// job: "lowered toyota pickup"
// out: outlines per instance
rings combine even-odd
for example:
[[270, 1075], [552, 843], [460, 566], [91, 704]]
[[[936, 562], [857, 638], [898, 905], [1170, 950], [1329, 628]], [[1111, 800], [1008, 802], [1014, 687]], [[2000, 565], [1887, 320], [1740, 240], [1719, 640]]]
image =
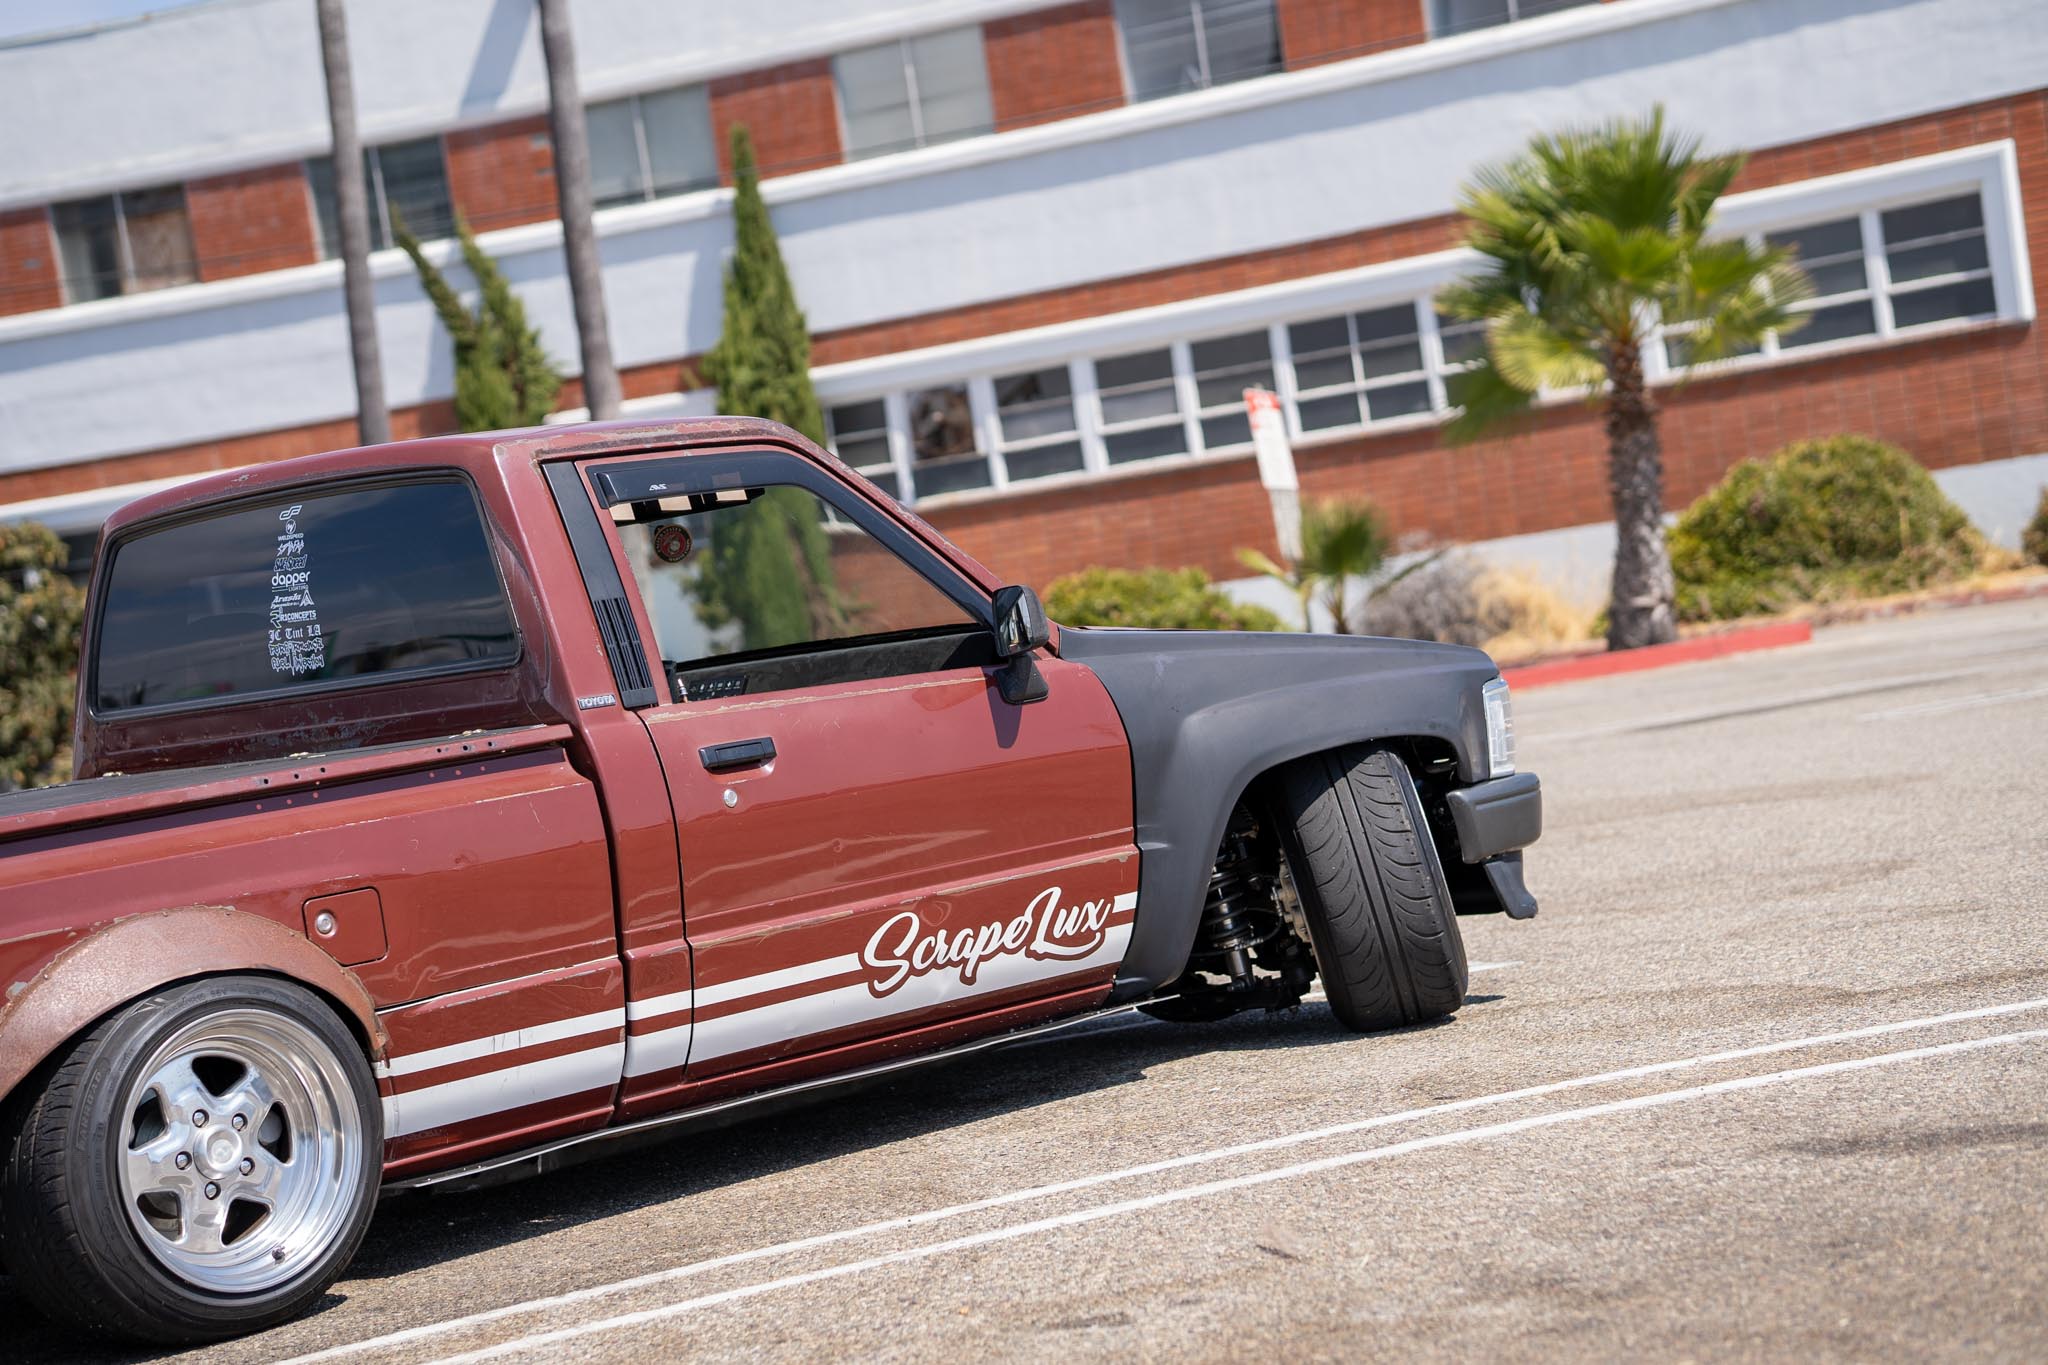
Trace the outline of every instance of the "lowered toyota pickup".
[[72, 784], [0, 797], [0, 1254], [27, 1300], [85, 1327], [167, 1343], [216, 1339], [278, 1323], [316, 1301], [358, 1248], [381, 1190], [470, 1185], [536, 1171], [658, 1131], [682, 1131], [1124, 1009], [1191, 1023], [1298, 1003], [1319, 977], [1336, 1021], [1358, 1031], [1413, 1025], [1459, 1009], [1468, 977], [1459, 913], [1534, 914], [1520, 852], [1541, 830], [1537, 779], [1516, 771], [1506, 686], [1479, 650], [1360, 638], [1065, 629], [878, 489], [785, 427], [740, 419], [696, 419], [449, 437], [331, 453], [200, 480], [125, 507], [106, 526], [90, 585]]

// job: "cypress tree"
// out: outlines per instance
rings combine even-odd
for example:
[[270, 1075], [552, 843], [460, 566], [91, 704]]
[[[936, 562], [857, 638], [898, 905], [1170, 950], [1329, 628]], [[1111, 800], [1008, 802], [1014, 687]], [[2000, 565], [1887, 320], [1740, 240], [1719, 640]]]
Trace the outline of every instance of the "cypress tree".
[[394, 237], [415, 265], [422, 286], [453, 341], [455, 356], [455, 407], [458, 424], [463, 431], [484, 431], [538, 425], [552, 409], [562, 384], [561, 376], [542, 346], [537, 329], [528, 324], [523, 306], [492, 259], [481, 249], [466, 224], [458, 217], [455, 227], [464, 260], [479, 288], [478, 306], [472, 314], [438, 268], [425, 259], [420, 243], [393, 209]]
[[[825, 436], [822, 412], [809, 376], [810, 340], [760, 188], [752, 140], [743, 126], [734, 126], [730, 139], [736, 191], [734, 206], [735, 245], [724, 275], [724, 313], [721, 337], [701, 361], [704, 374], [718, 387], [720, 412], [780, 421], [822, 446]], [[705, 566], [695, 585], [702, 615], [709, 625], [738, 624], [746, 650], [759, 649], [844, 634], [848, 616], [837, 590], [830, 549], [815, 500], [798, 489], [770, 489], [742, 509], [720, 512], [714, 520]]]
[[71, 768], [71, 731], [84, 596], [64, 573], [67, 556], [63, 541], [45, 527], [33, 523], [0, 524], [0, 791], [68, 780]]

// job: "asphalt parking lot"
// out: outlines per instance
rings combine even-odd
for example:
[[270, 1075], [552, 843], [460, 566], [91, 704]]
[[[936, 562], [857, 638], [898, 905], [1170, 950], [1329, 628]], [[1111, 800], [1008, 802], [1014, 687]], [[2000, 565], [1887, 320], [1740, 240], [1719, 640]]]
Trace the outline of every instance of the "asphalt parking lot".
[[[215, 1359], [395, 1362], [512, 1358], [1283, 1359], [1960, 1357], [2038, 1361], [2048, 1352], [2048, 601], [1824, 630], [1811, 645], [1528, 693], [1517, 701], [1523, 765], [1545, 778], [1548, 832], [1529, 860], [1543, 912], [1534, 922], [1462, 921], [1476, 973], [1456, 1020], [1395, 1035], [1347, 1036], [1320, 1004], [1203, 1027], [1121, 1018], [820, 1107], [494, 1191], [387, 1203], [353, 1269], [312, 1317], [212, 1352]], [[1, 1356], [78, 1359], [78, 1343], [41, 1322], [0, 1278]]]

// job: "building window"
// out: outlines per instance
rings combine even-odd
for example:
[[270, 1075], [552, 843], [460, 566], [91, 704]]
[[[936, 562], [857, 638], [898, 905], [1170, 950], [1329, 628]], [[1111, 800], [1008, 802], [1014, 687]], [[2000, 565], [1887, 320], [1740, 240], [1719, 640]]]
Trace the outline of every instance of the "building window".
[[1095, 367], [1104, 454], [1111, 465], [1187, 453], [1189, 446], [1179, 398], [1172, 349], [1161, 349], [1096, 360]]
[[1884, 245], [1893, 327], [1901, 329], [1938, 322], [1995, 315], [1996, 305], [1981, 196], [1973, 194], [1882, 212], [1877, 218]]
[[1085, 466], [1084, 448], [1079, 434], [1070, 369], [1065, 365], [999, 376], [992, 382], [1002, 460], [1010, 483], [1081, 471]]
[[198, 276], [183, 187], [173, 186], [121, 193], [54, 205], [51, 212], [67, 302], [81, 302], [195, 282]]
[[1430, 412], [1435, 404], [1425, 355], [1421, 303], [1413, 302], [1296, 324], [1288, 328], [1300, 429], [1307, 433]]
[[1194, 342], [1189, 349], [1196, 390], [1202, 443], [1206, 451], [1250, 444], [1251, 431], [1243, 393], [1248, 388], [1272, 389], [1275, 383], [1271, 347], [1266, 329]]
[[[414, 236], [424, 241], [450, 236], [454, 227], [454, 212], [448, 189], [441, 141], [438, 136], [364, 149], [372, 251], [395, 246], [394, 213]], [[306, 162], [323, 257], [339, 256], [340, 242], [332, 157], [319, 157]]]
[[1805, 267], [1814, 286], [1814, 297], [1798, 307], [1807, 317], [1807, 326], [1782, 338], [1779, 345], [1789, 348], [1808, 346], [1855, 336], [1873, 334], [1876, 330], [1875, 306], [1869, 284], [1861, 220], [1852, 218], [1766, 235], [1770, 245], [1786, 249]]
[[[1974, 192], [1887, 209], [1875, 209], [1794, 228], [1764, 232], [1760, 241], [1789, 250], [1811, 279], [1814, 294], [1795, 308], [1809, 320], [1799, 330], [1767, 337], [1751, 354], [1776, 355], [1859, 338], [1888, 337], [1930, 325], [1988, 319], [1999, 315], [1982, 195]], [[1664, 334], [1667, 363], [1677, 369], [1688, 364], [1684, 326]]]
[[1601, 0], [1432, 0], [1433, 33], [1438, 36], [1446, 36], [1499, 25], [1586, 5], [1601, 3]]
[[832, 407], [827, 410], [830, 446], [842, 461], [883, 489], [890, 497], [903, 501], [905, 494], [897, 475], [890, 445], [885, 400], [878, 398]]
[[1283, 61], [1274, 0], [1116, 0], [1115, 12], [1122, 39], [1133, 99], [1142, 101], [1233, 82], [1282, 70]]
[[993, 129], [993, 116], [980, 28], [968, 27], [917, 36], [844, 53], [834, 59], [834, 72], [842, 110], [848, 159], [859, 159], [986, 133]]
[[972, 403], [966, 384], [948, 384], [912, 392], [907, 399], [913, 484], [919, 497], [986, 487], [993, 481], [988, 458], [979, 441]]
[[707, 92], [704, 86], [690, 86], [590, 105], [586, 110], [593, 198], [598, 207], [649, 200], [715, 186], [719, 179]]

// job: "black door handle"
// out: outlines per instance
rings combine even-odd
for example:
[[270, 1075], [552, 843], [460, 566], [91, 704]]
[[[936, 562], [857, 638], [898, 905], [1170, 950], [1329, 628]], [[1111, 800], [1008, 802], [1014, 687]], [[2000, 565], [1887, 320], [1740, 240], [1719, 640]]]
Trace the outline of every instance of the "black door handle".
[[711, 772], [720, 772], [766, 762], [776, 758], [776, 748], [772, 738], [761, 737], [707, 746], [700, 748], [700, 758], [704, 767]]

